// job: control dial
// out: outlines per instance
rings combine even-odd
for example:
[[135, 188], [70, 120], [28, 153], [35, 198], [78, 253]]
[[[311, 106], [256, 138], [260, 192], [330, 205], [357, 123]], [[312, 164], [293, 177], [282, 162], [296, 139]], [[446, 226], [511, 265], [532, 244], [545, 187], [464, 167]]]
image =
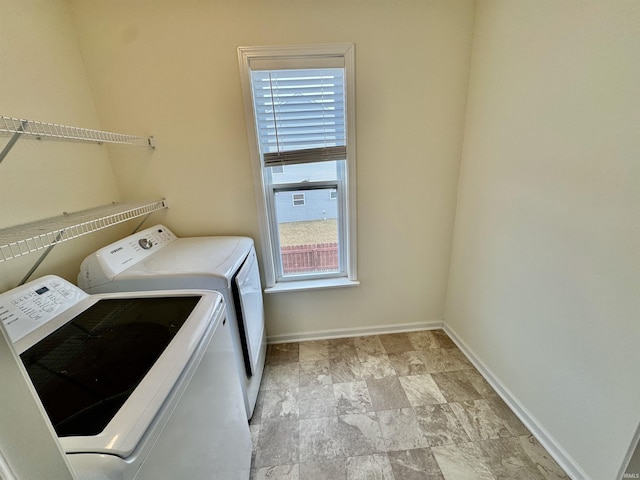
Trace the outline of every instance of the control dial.
[[149, 239], [145, 238], [141, 238], [138, 242], [141, 247], [146, 250], [149, 249], [153, 246], [153, 244]]

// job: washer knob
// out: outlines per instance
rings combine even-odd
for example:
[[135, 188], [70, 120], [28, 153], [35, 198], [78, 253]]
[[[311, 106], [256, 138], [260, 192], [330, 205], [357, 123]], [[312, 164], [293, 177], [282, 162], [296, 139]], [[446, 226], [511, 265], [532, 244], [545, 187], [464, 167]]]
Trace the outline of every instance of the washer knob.
[[153, 245], [151, 241], [149, 239], [145, 238], [141, 238], [138, 243], [144, 249], [150, 249]]

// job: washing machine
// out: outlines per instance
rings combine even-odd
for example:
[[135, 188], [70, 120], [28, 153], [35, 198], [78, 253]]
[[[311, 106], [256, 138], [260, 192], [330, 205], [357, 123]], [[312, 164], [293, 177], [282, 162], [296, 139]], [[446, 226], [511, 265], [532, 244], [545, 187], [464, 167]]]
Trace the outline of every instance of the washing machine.
[[164, 225], [156, 225], [106, 246], [89, 256], [82, 262], [77, 284], [88, 293], [120, 292], [141, 290], [176, 289], [206, 289], [220, 292], [225, 300], [228, 318], [231, 323], [233, 338], [236, 351], [237, 371], [240, 378], [247, 418], [252, 417], [264, 368], [266, 353], [266, 338], [261, 281], [254, 244], [252, 238], [236, 236], [185, 237], [180, 239]]
[[251, 444], [239, 379], [232, 372], [235, 365], [231, 332], [222, 296], [215, 292], [199, 290], [163, 291], [89, 295], [70, 283], [56, 276], [46, 276], [0, 295], [0, 319], [22, 361], [71, 466], [79, 480], [228, 479], [247, 480], [250, 474]]

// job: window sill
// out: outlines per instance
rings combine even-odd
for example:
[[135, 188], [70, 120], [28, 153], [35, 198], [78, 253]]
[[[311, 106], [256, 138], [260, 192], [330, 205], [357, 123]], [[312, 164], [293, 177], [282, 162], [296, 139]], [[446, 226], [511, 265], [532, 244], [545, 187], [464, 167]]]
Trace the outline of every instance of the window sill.
[[264, 290], [266, 294], [285, 292], [302, 291], [335, 288], [352, 287], [360, 285], [360, 282], [343, 278], [331, 278], [329, 279], [306, 280], [302, 281], [281, 282]]

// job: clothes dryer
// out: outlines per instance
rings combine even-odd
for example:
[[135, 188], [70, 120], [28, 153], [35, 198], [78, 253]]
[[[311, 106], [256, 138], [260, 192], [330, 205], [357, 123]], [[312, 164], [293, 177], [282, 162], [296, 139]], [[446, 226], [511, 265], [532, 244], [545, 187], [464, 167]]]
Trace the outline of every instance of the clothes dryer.
[[233, 372], [235, 362], [229, 322], [226, 317], [222, 295], [215, 292], [199, 290], [140, 292], [88, 295], [77, 287], [57, 276], [46, 276], [0, 295], [0, 318], [27, 372], [71, 466], [78, 480], [218, 479], [248, 480], [250, 471], [251, 443], [239, 380]]
[[223, 295], [232, 329], [236, 351], [237, 370], [241, 380], [247, 418], [250, 419], [253, 413], [264, 368], [266, 353], [266, 337], [261, 282], [255, 249], [252, 238], [237, 236], [186, 237], [179, 239], [164, 225], [156, 225], [104, 247], [87, 257], [82, 263], [77, 285], [91, 293], [168, 289], [204, 289], [218, 291]]

